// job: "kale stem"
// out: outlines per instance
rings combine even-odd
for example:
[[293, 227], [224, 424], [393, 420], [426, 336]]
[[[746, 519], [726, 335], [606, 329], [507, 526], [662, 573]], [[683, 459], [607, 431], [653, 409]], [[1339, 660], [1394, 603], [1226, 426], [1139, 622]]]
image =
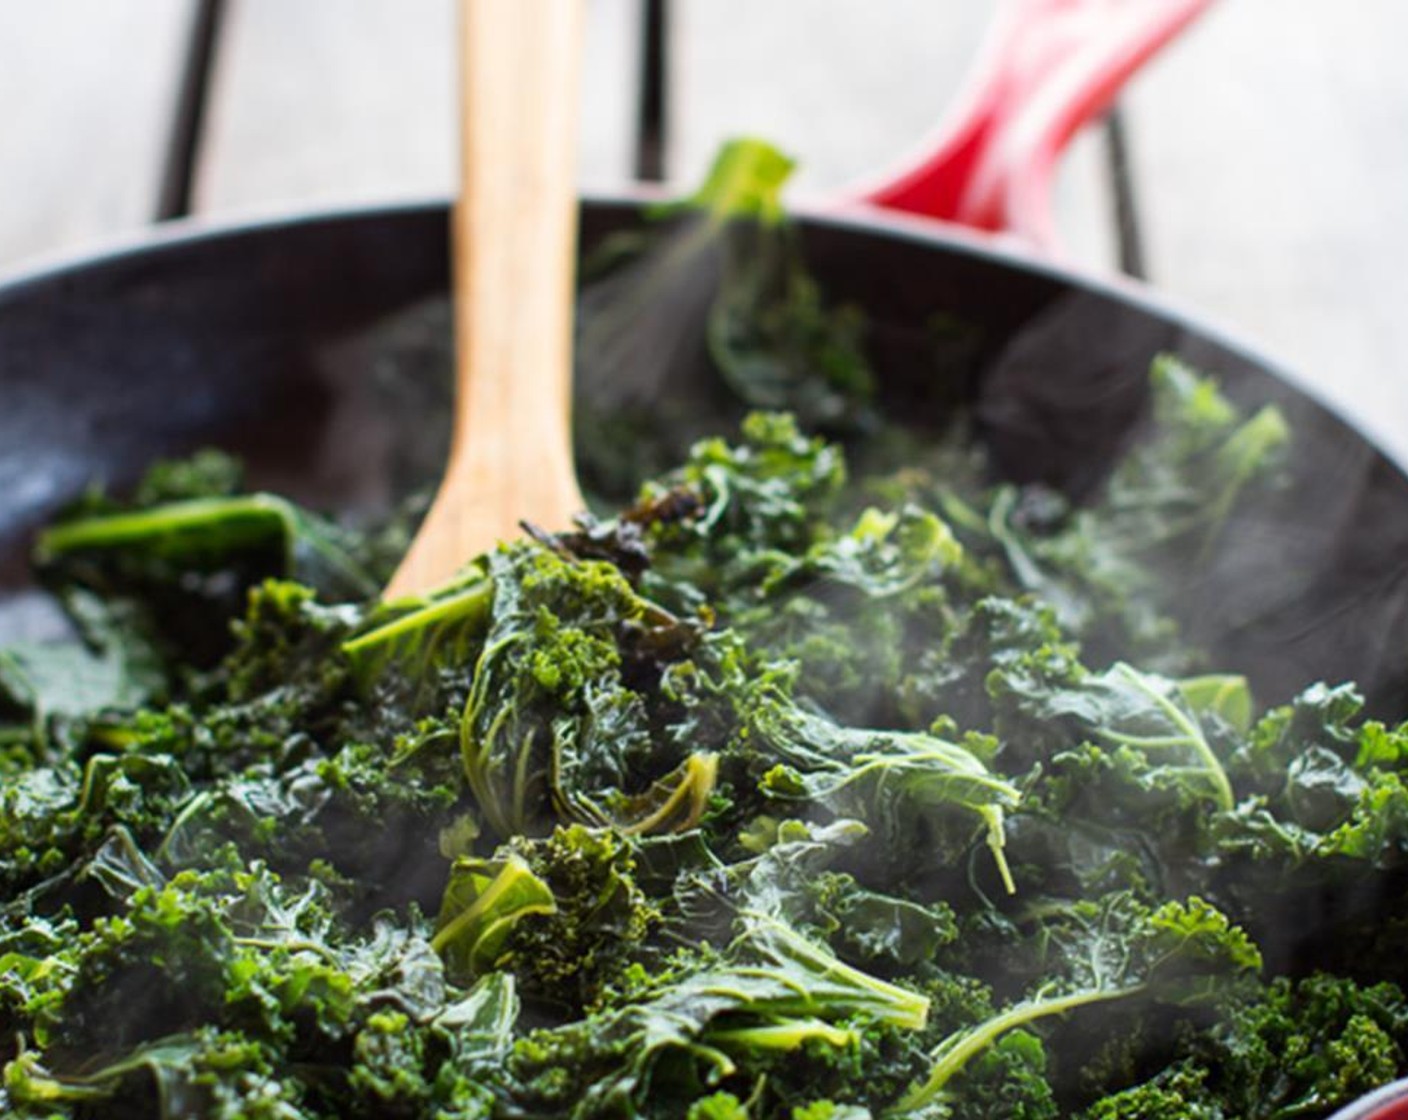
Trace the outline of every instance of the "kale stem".
[[1214, 785], [1219, 806], [1227, 812], [1235, 808], [1235, 796], [1228, 776], [1198, 725], [1166, 696], [1150, 686], [1144, 676], [1122, 661], [1114, 667], [1130, 684], [1150, 698], [1184, 736], [1183, 742], [1195, 751]]
[[244, 947], [261, 948], [273, 950], [284, 949], [292, 951], [305, 951], [313, 953], [336, 965], [341, 966], [341, 958], [327, 946], [313, 942], [299, 939], [281, 940], [270, 938], [234, 936], [232, 940], [234, 944]]
[[895, 1107], [892, 1114], [911, 1112], [933, 1102], [942, 1092], [947, 1083], [964, 1068], [971, 1059], [1007, 1031], [1038, 1019], [1062, 1014], [1083, 1006], [1120, 999], [1137, 994], [1144, 989], [1144, 984], [1111, 990], [1083, 990], [1050, 999], [1039, 999], [1022, 1002], [974, 1028], [951, 1035], [934, 1050], [935, 1063], [923, 1083], [910, 1089]]
[[264, 493], [231, 498], [201, 498], [167, 504], [150, 510], [93, 516], [45, 529], [38, 538], [37, 551], [42, 556], [50, 556], [81, 549], [118, 547], [132, 542], [201, 528], [218, 519], [228, 530], [239, 525], [238, 519], [244, 519], [248, 527], [261, 532], [271, 523], [291, 521], [292, 515], [288, 503]]
[[[431, 949], [440, 954], [467, 928], [498, 904], [523, 878], [536, 879], [526, 862], [516, 855], [511, 855], [493, 880], [471, 904], [451, 919], [435, 934], [430, 943]], [[518, 906], [512, 913], [515, 918], [530, 913], [550, 913], [556, 910], [555, 904], [549, 901]]]

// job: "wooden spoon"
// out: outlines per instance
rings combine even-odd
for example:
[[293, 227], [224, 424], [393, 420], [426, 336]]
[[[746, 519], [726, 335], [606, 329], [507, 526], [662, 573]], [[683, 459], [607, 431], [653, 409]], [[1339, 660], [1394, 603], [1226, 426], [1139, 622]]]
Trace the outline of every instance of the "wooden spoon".
[[456, 396], [450, 457], [440, 488], [422, 526], [386, 591], [391, 598], [425, 592], [449, 580], [468, 560], [517, 533], [524, 518], [548, 527], [563, 527], [584, 505], [575, 476], [571, 443], [572, 324], [577, 215], [575, 183], [577, 108], [583, 6], [581, 0], [461, 0], [460, 57], [461, 61], [462, 179], [453, 217], [452, 250], [456, 344]]

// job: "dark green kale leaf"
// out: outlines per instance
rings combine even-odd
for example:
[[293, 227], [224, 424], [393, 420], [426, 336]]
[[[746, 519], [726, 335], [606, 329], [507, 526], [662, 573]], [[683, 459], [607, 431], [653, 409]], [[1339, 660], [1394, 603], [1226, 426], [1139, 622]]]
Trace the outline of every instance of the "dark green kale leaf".
[[943, 845], [943, 819], [957, 812], [981, 826], [1007, 891], [1016, 891], [1004, 855], [1004, 814], [1019, 802], [1017, 787], [991, 771], [973, 747], [985, 745], [971, 738], [964, 746], [932, 735], [842, 727], [774, 696], [756, 705], [750, 729], [763, 758], [775, 760], [760, 782], [767, 797], [795, 808], [808, 804], [824, 807], [838, 817], [857, 817], [884, 839], [888, 850], [903, 851], [916, 839], [927, 838], [931, 856], [949, 854], [951, 863], [967, 846], [965, 841]]
[[1232, 1120], [1219, 1103], [1206, 1087], [1207, 1071], [1190, 1063], [1180, 1063], [1131, 1088], [1103, 1097], [1081, 1114], [1082, 1120]]
[[67, 893], [115, 828], [124, 829], [141, 843], [157, 843], [192, 798], [191, 782], [175, 760], [165, 756], [93, 754], [80, 771], [73, 763], [34, 769], [0, 785], [0, 879], [5, 885], [7, 898], [27, 906], [48, 898], [50, 907]]
[[646, 503], [681, 489], [699, 496], [700, 509], [688, 519], [651, 525], [653, 567], [666, 579], [683, 577], [707, 594], [712, 589], [727, 591], [745, 582], [760, 563], [786, 561], [785, 553], [802, 551], [830, 533], [827, 521], [846, 481], [845, 459], [838, 446], [804, 434], [789, 414], [752, 413], [742, 422], [739, 440], [733, 445], [718, 437], [695, 444], [684, 467], [644, 490]]
[[517, 923], [534, 914], [551, 915], [558, 909], [552, 890], [517, 853], [511, 852], [501, 858], [487, 860], [461, 856], [453, 866], [442, 904], [432, 947], [441, 954], [453, 974], [472, 980], [495, 969], [504, 958], [505, 944]]
[[340, 651], [350, 665], [362, 695], [418, 714], [436, 710], [453, 695], [463, 695], [488, 628], [495, 587], [480, 564], [472, 564], [447, 585], [424, 596], [381, 605], [370, 612], [353, 635], [344, 642]]
[[1316, 973], [1294, 983], [1282, 977], [1269, 986], [1264, 996], [1237, 1009], [1201, 1043], [1199, 1057], [1210, 1071], [1209, 1086], [1224, 1103], [1227, 1114], [1254, 1120], [1325, 1113], [1347, 1104], [1399, 1075], [1405, 1064], [1404, 1046], [1408, 1043], [1408, 1005], [1399, 989], [1389, 983], [1360, 987], [1349, 981]]
[[1081, 902], [1042, 923], [1041, 951], [1047, 958], [1040, 983], [1030, 994], [983, 1023], [954, 1032], [935, 1047], [929, 1072], [895, 1106], [900, 1113], [918, 1111], [945, 1097], [949, 1083], [966, 1069], [969, 1062], [1008, 1031], [1093, 1005], [1137, 998], [1183, 1004], [1220, 998], [1226, 982], [1260, 971], [1262, 961], [1254, 944], [1221, 913], [1197, 897], [1183, 903], [1169, 902], [1153, 911], [1127, 896], [1111, 895], [1100, 903]]
[[743, 139], [726, 144], [701, 189], [684, 205], [708, 212], [713, 222], [724, 223], [722, 276], [709, 316], [707, 334], [710, 356], [729, 387], [748, 408], [792, 411], [809, 428], [835, 431], [875, 424], [869, 405], [874, 392], [874, 377], [862, 348], [864, 321], [857, 307], [828, 307], [805, 266], [798, 237], [780, 205], [780, 190], [792, 168], [791, 162], [760, 141]]
[[[953, 910], [942, 900], [926, 904], [867, 885], [869, 879], [893, 877], [893, 860], [860, 821], [841, 819], [822, 824], [758, 817], [742, 838], [746, 847], [759, 853], [755, 858], [731, 865], [728, 873], [730, 884], [723, 897], [732, 910], [766, 914], [823, 939], [845, 960], [886, 974], [923, 965], [934, 958], [938, 949], [960, 936]], [[719, 890], [718, 866], [705, 865], [697, 871], [701, 880]]]
[[[309, 586], [331, 601], [364, 600], [377, 594], [379, 583], [354, 556], [356, 537], [280, 498], [265, 493], [227, 496], [204, 496], [88, 514], [78, 513], [49, 527], [39, 537], [35, 559], [47, 584], [64, 596], [83, 590], [113, 604], [121, 622], [138, 637], [160, 650], [167, 661], [183, 660], [207, 669], [229, 649], [229, 620], [242, 614], [246, 591], [268, 577], [292, 579]], [[168, 491], [165, 484], [145, 488], [150, 497]]]
[[[1287, 705], [1269, 711], [1227, 750], [1227, 769], [1242, 796], [1234, 810], [1207, 818], [1199, 838], [1207, 892], [1220, 903], [1242, 913], [1275, 969], [1299, 972], [1318, 963], [1360, 979], [1408, 979], [1393, 945], [1407, 916], [1398, 884], [1408, 875], [1408, 794], [1399, 767], [1401, 731], [1357, 719], [1362, 701], [1351, 687], [1315, 684]], [[1314, 923], [1286, 921], [1286, 915], [1310, 905], [1322, 916]]]
[[957, 1120], [1054, 1120], [1062, 1114], [1049, 1079], [1049, 1059], [1041, 1038], [1019, 1027], [1001, 1036], [968, 1064], [964, 1072], [964, 1086], [961, 1099], [951, 1113]]
[[[657, 743], [649, 700], [625, 679], [643, 644], [648, 664], [637, 667], [658, 675], [663, 667], [651, 655], [662, 651], [670, 660], [681, 660], [689, 642], [688, 629], [666, 612], [638, 595], [616, 569], [598, 561], [571, 561], [532, 545], [501, 550], [488, 557], [494, 595], [491, 619], [461, 720], [461, 747], [468, 779], [486, 823], [500, 836], [543, 833], [553, 821], [575, 821], [594, 826], [615, 825], [635, 833], [687, 830], [700, 821], [717, 777], [715, 755], [678, 742]], [[681, 643], [641, 642], [660, 629], [683, 630]]]
[[1192, 1054], [1150, 1078], [1146, 1083], [1102, 1098], [1081, 1115], [1084, 1120], [1267, 1120], [1326, 1115], [1398, 1076], [1404, 1067], [1408, 1030], [1408, 1006], [1400, 989], [1387, 983], [1365, 986], [1318, 972], [1297, 981], [1279, 977], [1254, 997], [1234, 1005], [1225, 1018], [1192, 1041]]
[[1145, 673], [1122, 661], [1100, 674], [1081, 672], [1078, 666], [1060, 666], [1070, 674], [1066, 680], [1054, 680], [1031, 673], [1030, 660], [996, 672], [989, 679], [990, 693], [1011, 714], [998, 720], [999, 733], [1011, 737], [1018, 728], [1033, 732], [1025, 737], [1051, 751], [1093, 740], [1114, 748], [1127, 747], [1143, 755], [1154, 768], [1155, 779], [1186, 786], [1223, 811], [1232, 810], [1238, 798], [1214, 743], [1226, 723], [1217, 706], [1245, 709], [1246, 683], [1224, 678], [1222, 690], [1209, 690], [1206, 677], [1181, 682]]
[[929, 1003], [923, 996], [845, 965], [822, 945], [800, 935], [787, 924], [763, 915], [744, 915], [742, 931], [723, 956], [704, 954], [684, 958], [674, 969], [647, 979], [638, 998], [562, 1027], [531, 1033], [517, 1044], [510, 1063], [518, 1105], [531, 1113], [553, 1113], [577, 1118], [669, 1113], [754, 1064], [783, 1054], [810, 1061], [818, 1050], [825, 1054], [850, 1051], [861, 1045], [860, 1023], [910, 1032], [924, 1027]]
[[943, 902], [923, 904], [861, 886], [851, 874], [831, 871], [812, 883], [817, 910], [843, 955], [869, 965], [890, 968], [913, 968], [932, 960], [942, 946], [955, 940], [959, 934], [952, 910]]
[[48, 739], [51, 716], [72, 720], [110, 709], [128, 709], [140, 706], [164, 690], [165, 676], [152, 649], [117, 625], [93, 596], [76, 591], [66, 601], [82, 632], [85, 641], [65, 644], [30, 642], [0, 648], [0, 710], [9, 718], [21, 716], [32, 725], [40, 748]]
[[523, 995], [580, 1013], [599, 1005], [609, 987], [620, 986], [621, 976], [661, 921], [659, 912], [635, 881], [636, 861], [630, 840], [618, 832], [573, 826], [559, 827], [551, 836], [540, 840], [515, 839], [509, 846], [550, 890], [554, 908], [529, 914], [511, 926], [495, 967], [512, 970]]
[[515, 838], [489, 858], [460, 856], [452, 867], [432, 945], [443, 956], [450, 976], [466, 981], [499, 970], [510, 972], [523, 995], [564, 1014], [578, 1015], [599, 1005], [609, 988], [621, 985], [623, 974], [662, 919], [657, 909], [636, 881], [635, 853], [629, 839], [616, 831], [572, 825], [559, 828], [543, 839]]
[[170, 1120], [191, 1116], [303, 1117], [310, 1114], [301, 1108], [305, 1095], [300, 1082], [283, 1074], [279, 1052], [237, 1033], [204, 1028], [137, 1046], [122, 1057], [77, 1074], [59, 1074], [48, 1068], [36, 1050], [22, 1055], [7, 1067], [5, 1088], [0, 1097], [9, 1115], [25, 1118], [104, 1115], [144, 1115]]
[[893, 722], [897, 714], [896, 698], [911, 684], [917, 651], [932, 649], [956, 627], [956, 612], [947, 586], [951, 570], [963, 564], [964, 554], [945, 523], [931, 513], [908, 505], [889, 513], [870, 506], [861, 513], [851, 531], [818, 541], [800, 555], [778, 554], [760, 559], [754, 604], [738, 596], [727, 617], [758, 650], [798, 663], [798, 688], [809, 696], [824, 697], [828, 708], [851, 721]]

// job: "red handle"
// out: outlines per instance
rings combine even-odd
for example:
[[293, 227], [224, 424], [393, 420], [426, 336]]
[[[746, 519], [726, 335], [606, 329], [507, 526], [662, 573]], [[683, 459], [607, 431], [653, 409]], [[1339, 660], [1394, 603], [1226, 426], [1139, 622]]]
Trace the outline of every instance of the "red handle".
[[1408, 1120], [1408, 1080], [1401, 1080], [1390, 1084], [1356, 1101], [1336, 1112], [1329, 1120]]
[[1051, 188], [1055, 167], [1064, 148], [1080, 127], [1106, 110], [1129, 77], [1209, 6], [1213, 0], [1008, 0], [954, 114], [924, 148], [922, 154], [884, 182], [863, 187], [851, 196], [861, 203], [925, 215], [986, 230], [1011, 232], [1038, 250], [1053, 251], [1056, 241], [1051, 209]]

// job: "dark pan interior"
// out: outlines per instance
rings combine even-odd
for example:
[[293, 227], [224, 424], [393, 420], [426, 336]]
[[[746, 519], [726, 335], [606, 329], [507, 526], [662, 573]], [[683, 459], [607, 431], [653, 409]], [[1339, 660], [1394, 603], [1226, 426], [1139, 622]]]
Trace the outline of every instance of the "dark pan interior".
[[[185, 238], [20, 280], [0, 290], [0, 638], [35, 624], [25, 561], [34, 525], [95, 479], [120, 487], [155, 457], [214, 443], [245, 456], [255, 482], [324, 508], [372, 511], [433, 474], [444, 453], [449, 355], [444, 207], [426, 206], [276, 223]], [[1367, 442], [1252, 356], [1140, 296], [1028, 265], [929, 232], [817, 219], [805, 222], [806, 252], [828, 295], [866, 307], [888, 404], [899, 415], [931, 418], [958, 397], [972, 401], [1002, 470], [1013, 477], [1045, 479], [1078, 494], [1096, 483], [1138, 423], [1151, 356], [1168, 350], [1220, 375], [1234, 399], [1281, 404], [1295, 431], [1294, 481], [1273, 506], [1235, 525], [1238, 541], [1178, 587], [1184, 623], [1222, 665], [1248, 672], [1264, 700], [1279, 700], [1313, 679], [1358, 679], [1380, 715], [1408, 716], [1408, 480]], [[932, 322], [937, 313], [963, 323], [969, 346], [943, 383], [935, 382]], [[592, 202], [584, 210], [584, 244], [638, 221], [631, 202]]]

